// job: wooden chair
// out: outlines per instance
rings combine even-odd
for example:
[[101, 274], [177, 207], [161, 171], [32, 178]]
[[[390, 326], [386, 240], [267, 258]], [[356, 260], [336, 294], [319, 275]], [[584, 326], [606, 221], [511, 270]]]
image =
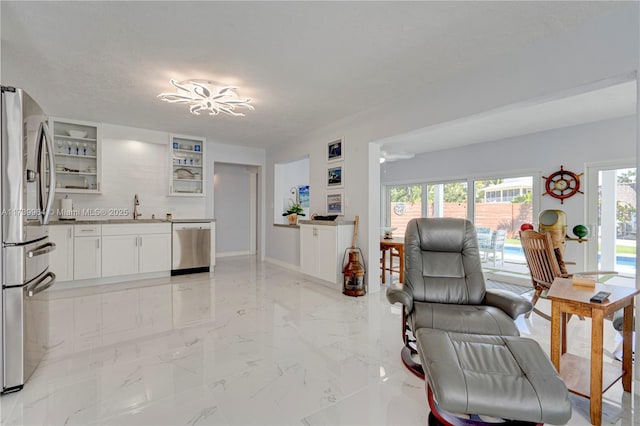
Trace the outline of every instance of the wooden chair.
[[[400, 258], [400, 253], [395, 249], [393, 248], [381, 249], [381, 256], [380, 260], [381, 268], [381, 280], [382, 284], [386, 284], [386, 272], [389, 271], [390, 273], [390, 281], [392, 273], [396, 273], [400, 274], [399, 264], [399, 260], [396, 266], [393, 258], [398, 259]], [[389, 264], [387, 267], [387, 251], [389, 251]]]
[[[521, 243], [530, 272], [531, 278], [535, 293], [532, 299], [532, 303], [534, 306], [533, 312], [550, 321], [550, 316], [538, 310], [535, 306], [540, 297], [545, 297], [555, 278], [560, 277], [569, 278], [573, 275], [566, 272], [565, 263], [562, 258], [562, 254], [558, 249], [554, 249], [552, 239], [550, 233], [541, 233], [531, 230], [519, 231]], [[617, 274], [615, 271], [595, 271], [591, 272], [580, 272], [581, 275], [592, 275]], [[525, 317], [529, 318], [529, 312]]]
[[[535, 291], [532, 301], [534, 307], [533, 311], [544, 318], [550, 320], [550, 316], [543, 313], [536, 308], [536, 303], [540, 297], [545, 297], [553, 281], [557, 277], [567, 277], [566, 269], [563, 273], [555, 252], [550, 234], [546, 233], [542, 234], [531, 230], [519, 231], [521, 244], [524, 252], [528, 267], [530, 271], [532, 283]], [[528, 318], [530, 313], [524, 317]]]

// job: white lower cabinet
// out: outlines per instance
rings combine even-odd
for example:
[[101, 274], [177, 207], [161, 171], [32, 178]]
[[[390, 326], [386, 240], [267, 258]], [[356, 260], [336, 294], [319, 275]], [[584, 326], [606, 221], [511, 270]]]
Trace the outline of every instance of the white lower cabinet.
[[101, 267], [101, 240], [100, 231], [101, 225], [75, 225], [73, 250], [74, 256], [74, 280], [100, 278], [102, 270]]
[[103, 248], [102, 257], [103, 269], [102, 276], [106, 277], [144, 273], [167, 271], [171, 270], [171, 224], [148, 224], [104, 225], [102, 230]]
[[163, 234], [155, 234], [141, 235], [138, 256], [139, 273], [145, 273], [166, 271], [171, 269], [171, 232]]
[[74, 279], [74, 225], [57, 225], [49, 227], [49, 237], [50, 241], [56, 244], [56, 249], [49, 254], [50, 270], [55, 273], [57, 282], [70, 281]]
[[353, 229], [353, 224], [347, 222], [338, 224], [330, 221], [328, 224], [300, 224], [300, 267], [302, 272], [306, 274], [338, 285], [342, 285], [342, 278], [341, 274], [343, 253], [350, 246]]
[[[104, 235], [102, 239], [103, 246], [102, 253], [102, 276], [105, 277], [134, 274], [138, 272], [138, 243], [139, 237], [136, 235]], [[109, 224], [104, 227], [108, 228]]]
[[171, 267], [171, 223], [141, 223], [139, 224], [70, 225], [53, 225], [49, 227], [50, 240], [56, 244], [56, 249], [50, 255], [50, 270], [56, 274], [57, 281], [83, 280], [159, 272], [170, 271]]

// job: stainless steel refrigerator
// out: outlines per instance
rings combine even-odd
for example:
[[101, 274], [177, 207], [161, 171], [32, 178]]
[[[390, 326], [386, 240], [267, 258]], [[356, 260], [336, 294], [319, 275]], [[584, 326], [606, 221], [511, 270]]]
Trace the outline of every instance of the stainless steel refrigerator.
[[55, 275], [49, 271], [49, 253], [55, 249], [55, 244], [49, 242], [47, 226], [55, 192], [55, 169], [53, 143], [43, 111], [24, 90], [1, 85], [0, 213], [2, 246], [0, 260], [2, 287], [0, 309], [0, 340], [2, 349], [0, 353], [0, 377], [2, 381], [2, 394], [20, 390], [36, 368], [46, 351], [48, 336], [48, 303], [39, 294], [55, 283]]

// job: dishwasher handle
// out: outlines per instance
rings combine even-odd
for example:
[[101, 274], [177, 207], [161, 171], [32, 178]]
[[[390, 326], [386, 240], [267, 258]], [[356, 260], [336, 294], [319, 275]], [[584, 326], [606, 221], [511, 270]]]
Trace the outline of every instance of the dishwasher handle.
[[190, 224], [173, 224], [173, 231], [177, 231], [189, 229], [211, 229], [211, 224], [209, 223], [194, 223]]

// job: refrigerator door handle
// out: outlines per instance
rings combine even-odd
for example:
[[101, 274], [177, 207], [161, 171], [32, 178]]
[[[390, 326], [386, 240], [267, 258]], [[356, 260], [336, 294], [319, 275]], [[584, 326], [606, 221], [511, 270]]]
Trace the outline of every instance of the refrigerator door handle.
[[40, 246], [39, 246], [33, 250], [27, 252], [27, 257], [30, 258], [41, 255], [51, 252], [55, 250], [56, 244], [52, 242], [49, 242]]
[[35, 171], [28, 169], [27, 172], [26, 176], [27, 182], [33, 182], [35, 181], [37, 177], [37, 173]]
[[[34, 283], [30, 285], [27, 289], [27, 297], [32, 297], [50, 287], [54, 284], [56, 279], [56, 275], [52, 272], [48, 272], [48, 273]], [[51, 279], [42, 285], [41, 285], [47, 278]]]
[[[44, 226], [48, 223], [55, 194], [56, 177], [55, 176], [55, 161], [53, 147], [53, 140], [47, 124], [43, 120], [40, 124], [38, 135], [38, 141], [39, 145], [37, 150], [36, 163], [37, 171], [40, 176], [39, 184], [40, 188], [39, 193], [39, 203], [41, 222]], [[48, 195], [44, 178], [47, 174], [43, 162], [43, 158], [46, 154], [48, 152], [49, 173], [48, 174]], [[45, 204], [45, 195], [47, 195], [47, 199]]]

